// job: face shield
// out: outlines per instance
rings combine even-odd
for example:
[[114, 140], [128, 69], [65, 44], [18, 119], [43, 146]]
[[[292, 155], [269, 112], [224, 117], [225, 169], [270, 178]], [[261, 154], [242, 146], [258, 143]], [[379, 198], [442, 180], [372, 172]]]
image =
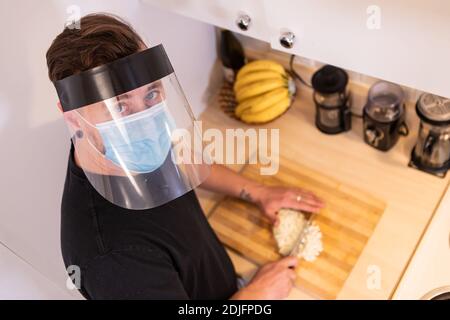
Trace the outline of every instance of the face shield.
[[143, 210], [162, 205], [185, 194], [203, 182], [209, 174], [209, 161], [204, 161], [200, 133], [195, 124], [193, 115], [162, 44], [154, 47], [112, 62], [55, 82], [55, 86], [64, 112], [64, 118], [70, 132], [75, 148], [75, 157], [90, 182], [99, 194], [115, 205], [132, 210]]

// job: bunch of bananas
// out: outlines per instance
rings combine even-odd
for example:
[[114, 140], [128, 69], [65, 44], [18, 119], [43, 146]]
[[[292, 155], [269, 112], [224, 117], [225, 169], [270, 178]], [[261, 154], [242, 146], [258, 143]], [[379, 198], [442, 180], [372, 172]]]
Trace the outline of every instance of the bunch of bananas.
[[295, 86], [289, 77], [282, 65], [270, 60], [257, 60], [247, 64], [238, 72], [234, 86], [235, 96], [238, 104], [235, 110], [235, 116], [245, 122], [253, 124], [259, 124], [268, 122], [283, 114], [290, 106], [292, 96], [295, 92]]

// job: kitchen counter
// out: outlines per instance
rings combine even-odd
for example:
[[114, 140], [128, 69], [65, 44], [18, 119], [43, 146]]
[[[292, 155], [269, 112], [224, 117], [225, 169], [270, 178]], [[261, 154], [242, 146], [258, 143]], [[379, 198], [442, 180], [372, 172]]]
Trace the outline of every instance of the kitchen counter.
[[443, 287], [447, 287], [447, 292], [450, 291], [450, 252], [449, 248], [450, 242], [449, 234], [450, 230], [450, 187], [446, 193], [443, 199], [419, 245], [394, 295], [394, 299], [422, 299], [431, 292]]
[[[353, 118], [353, 129], [349, 132], [337, 135], [324, 135], [314, 125], [315, 108], [313, 104], [311, 89], [301, 86], [297, 97], [290, 110], [280, 118], [264, 126], [249, 126], [229, 117], [221, 111], [215, 98], [200, 118], [203, 122], [203, 129], [216, 128], [223, 130], [230, 128], [276, 128], [280, 130], [280, 152], [281, 156], [298, 162], [342, 182], [372, 194], [386, 203], [387, 207], [373, 234], [339, 294], [337, 299], [387, 299], [391, 297], [428, 223], [432, 217], [449, 183], [450, 173], [444, 180], [408, 167], [410, 153], [415, 144], [419, 122], [412, 105], [407, 106], [407, 120], [410, 130], [410, 136], [401, 138], [394, 148], [387, 152], [381, 152], [365, 144], [362, 137], [362, 119]], [[228, 250], [238, 273], [250, 276], [258, 267], [244, 257], [232, 251]], [[197, 193], [205, 212], [208, 216], [221, 197], [201, 190]], [[295, 288], [288, 297], [292, 299], [302, 299], [315, 298]], [[381, 283], [380, 287], [369, 285], [377, 276]], [[243, 166], [233, 165], [233, 170], [238, 170]]]

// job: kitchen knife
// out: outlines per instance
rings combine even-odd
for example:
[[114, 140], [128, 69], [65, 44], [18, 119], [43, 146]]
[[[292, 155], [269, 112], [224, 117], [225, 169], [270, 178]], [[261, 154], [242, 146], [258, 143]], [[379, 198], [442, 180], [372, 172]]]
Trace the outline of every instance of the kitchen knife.
[[306, 244], [306, 234], [307, 230], [312, 223], [313, 220], [316, 214], [317, 213], [311, 213], [299, 212], [300, 213], [298, 214], [309, 215], [306, 222], [303, 227], [297, 238], [295, 243], [289, 255], [292, 256], [298, 256], [303, 250]]

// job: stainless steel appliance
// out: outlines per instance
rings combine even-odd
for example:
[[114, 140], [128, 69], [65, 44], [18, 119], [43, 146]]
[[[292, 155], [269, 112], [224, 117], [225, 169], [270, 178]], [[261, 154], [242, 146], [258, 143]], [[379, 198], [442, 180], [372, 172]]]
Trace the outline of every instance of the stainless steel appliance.
[[335, 134], [347, 131], [351, 129], [350, 95], [347, 89], [348, 79], [347, 73], [341, 69], [330, 65], [326, 65], [314, 74], [312, 80], [312, 85], [314, 89], [313, 97], [316, 105], [316, 125], [319, 130], [327, 134]]
[[426, 93], [421, 96], [418, 101], [416, 107], [416, 111], [421, 120], [419, 131], [418, 140], [416, 145], [412, 152], [410, 165], [424, 171], [444, 178], [446, 173], [450, 168], [450, 99]]
[[443, 287], [437, 288], [429, 292], [420, 299], [422, 300], [450, 300], [450, 286], [445, 286]]
[[364, 139], [366, 143], [379, 150], [386, 151], [392, 148], [398, 140], [400, 135], [408, 135], [408, 128], [405, 122], [404, 92], [400, 86], [395, 84], [383, 81], [379, 81], [372, 86], [368, 95], [368, 99], [363, 112], [363, 117]]

